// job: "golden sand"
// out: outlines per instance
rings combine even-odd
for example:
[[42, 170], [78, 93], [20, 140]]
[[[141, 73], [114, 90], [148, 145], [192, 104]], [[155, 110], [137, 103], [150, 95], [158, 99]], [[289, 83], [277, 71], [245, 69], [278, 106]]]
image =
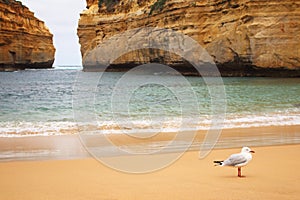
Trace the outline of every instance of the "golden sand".
[[21, 162], [12, 162], [0, 163], [0, 199], [7, 200], [84, 200], [89, 200], [140, 199], [144, 200], [177, 199], [203, 199], [230, 200], [235, 199], [252, 200], [256, 199], [288, 200], [299, 199], [300, 195], [300, 158], [299, 154], [300, 150], [300, 145], [288, 145], [284, 146], [256, 147], [251, 148], [256, 151], [253, 159], [247, 167], [243, 168], [243, 172], [244, 178], [237, 178], [237, 169], [224, 167], [215, 167], [212, 162], [215, 160], [224, 159], [229, 155], [240, 151], [240, 149], [213, 150], [206, 158], [199, 160], [199, 152], [195, 151], [191, 151], [186, 153], [177, 161], [168, 167], [153, 173], [141, 174], [127, 174], [113, 170], [103, 165], [94, 159], [72, 160], [41, 161]]

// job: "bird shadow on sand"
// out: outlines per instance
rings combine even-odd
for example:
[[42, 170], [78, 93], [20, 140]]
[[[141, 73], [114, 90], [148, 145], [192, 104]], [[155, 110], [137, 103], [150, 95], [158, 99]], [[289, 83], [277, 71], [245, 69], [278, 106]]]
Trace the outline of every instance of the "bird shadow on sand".
[[251, 178], [254, 176], [248, 175], [242, 175], [241, 177], [232, 175], [225, 175], [223, 176], [219, 176], [219, 178], [235, 179], [244, 179]]

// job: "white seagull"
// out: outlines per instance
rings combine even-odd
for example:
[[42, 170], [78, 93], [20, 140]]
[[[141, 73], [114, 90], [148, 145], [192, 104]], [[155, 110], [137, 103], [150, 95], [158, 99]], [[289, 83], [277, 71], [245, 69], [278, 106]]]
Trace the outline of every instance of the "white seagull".
[[230, 157], [223, 161], [214, 161], [215, 164], [219, 166], [226, 166], [237, 167], [238, 169], [238, 177], [242, 177], [241, 172], [241, 167], [246, 166], [252, 159], [252, 154], [250, 153], [256, 153], [253, 151], [248, 147], [243, 147], [240, 153], [234, 154], [233, 153]]

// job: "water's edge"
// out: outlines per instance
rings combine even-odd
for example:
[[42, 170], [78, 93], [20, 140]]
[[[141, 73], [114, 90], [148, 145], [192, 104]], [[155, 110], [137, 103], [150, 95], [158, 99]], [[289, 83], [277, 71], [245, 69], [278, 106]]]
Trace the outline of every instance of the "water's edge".
[[[95, 152], [99, 152], [97, 156], [107, 157], [116, 156], [123, 156], [119, 152], [115, 152], [111, 146], [104, 145], [100, 142], [96, 142], [100, 135], [90, 135], [87, 137], [83, 135], [75, 134], [73, 135], [35, 136], [12, 138], [0, 137], [0, 162], [19, 161], [50, 160], [68, 160], [92, 157], [86, 149], [91, 149]], [[284, 126], [283, 127], [253, 128], [243, 130], [241, 129], [224, 130], [218, 141], [214, 147], [214, 149], [234, 148], [239, 148], [242, 146], [249, 146], [253, 147], [260, 146], [286, 145], [293, 144], [300, 144], [300, 126], [292, 126], [288, 127]], [[133, 151], [133, 154], [138, 152], [147, 153], [155, 152], [159, 153], [160, 149], [168, 146], [168, 153], [177, 152], [183, 152], [188, 142], [183, 140], [181, 141], [177, 141], [170, 146], [168, 145], [170, 141], [168, 137], [160, 137], [159, 139], [149, 140], [143, 139], [133, 143], [126, 138], [128, 136], [113, 134], [113, 139], [107, 134], [107, 140], [113, 140], [117, 137], [117, 141], [122, 141], [115, 145], [127, 152]], [[204, 136], [202, 132], [199, 132], [195, 137], [193, 142], [188, 149], [190, 151], [200, 151]], [[256, 132], [261, 129], [260, 133], [252, 134], [250, 132]], [[85, 141], [83, 145], [82, 141], [83, 137]], [[244, 131], [244, 134], [238, 134]], [[84, 146], [90, 144], [90, 146]]]

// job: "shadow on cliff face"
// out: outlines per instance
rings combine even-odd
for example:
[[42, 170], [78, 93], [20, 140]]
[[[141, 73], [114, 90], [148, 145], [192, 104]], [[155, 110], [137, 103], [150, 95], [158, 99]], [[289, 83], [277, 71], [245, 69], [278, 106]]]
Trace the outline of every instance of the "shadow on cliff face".
[[[216, 76], [210, 68], [211, 63], [202, 63], [201, 67], [203, 70], [201, 75], [194, 66], [186, 60], [178, 55], [170, 52], [163, 51], [159, 49], [144, 49], [127, 53], [123, 55], [107, 66], [95, 65], [85, 65], [83, 71], [90, 72], [100, 72], [104, 70], [107, 72], [127, 72], [132, 69], [140, 65], [148, 63], [160, 63], [168, 66], [178, 71], [183, 75], [188, 76]], [[252, 63], [245, 63], [238, 61], [240, 62], [216, 63], [216, 65], [222, 77], [300, 77], [300, 70], [291, 70], [284, 68], [261, 68], [250, 64]], [[162, 54], [154, 58], [149, 55], [155, 51], [160, 53], [155, 54]]]

